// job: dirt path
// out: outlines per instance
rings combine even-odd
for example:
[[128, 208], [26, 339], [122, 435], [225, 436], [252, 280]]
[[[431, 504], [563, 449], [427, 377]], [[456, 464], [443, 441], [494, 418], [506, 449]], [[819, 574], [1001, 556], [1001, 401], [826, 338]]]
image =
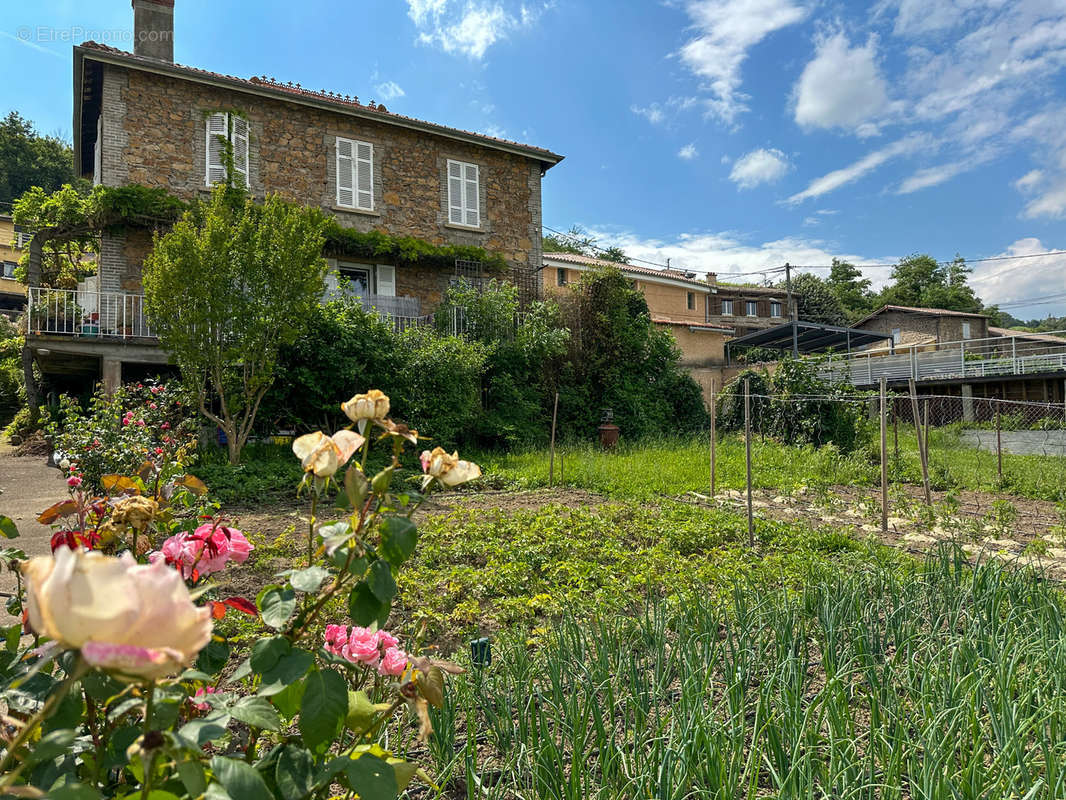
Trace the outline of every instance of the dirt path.
[[[12, 446], [5, 441], [0, 441], [0, 513], [14, 519], [21, 536], [12, 543], [30, 556], [50, 553], [50, 529], [36, 521], [37, 515], [44, 509], [65, 497], [67, 490], [59, 470], [47, 466], [43, 457], [39, 456], [16, 457]], [[0, 591], [11, 592], [15, 584], [14, 578], [5, 568], [0, 576]]]

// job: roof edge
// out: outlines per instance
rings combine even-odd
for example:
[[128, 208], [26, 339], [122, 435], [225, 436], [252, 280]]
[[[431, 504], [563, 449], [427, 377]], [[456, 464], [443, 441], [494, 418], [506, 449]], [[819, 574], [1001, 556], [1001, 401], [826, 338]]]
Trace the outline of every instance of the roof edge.
[[[130, 53], [74, 45], [75, 107], [79, 106], [79, 64], [85, 59], [167, 76], [311, 107], [375, 122], [397, 126], [522, 156], [541, 163], [545, 171], [561, 162], [565, 157], [545, 149], [519, 143], [512, 143], [490, 137], [404, 116], [356, 107], [347, 108], [309, 95], [300, 95], [272, 88], [269, 84], [253, 84], [245, 79], [214, 73], [201, 72], [196, 68], [160, 61], [147, 62]], [[76, 125], [75, 146], [80, 138], [80, 126]]]

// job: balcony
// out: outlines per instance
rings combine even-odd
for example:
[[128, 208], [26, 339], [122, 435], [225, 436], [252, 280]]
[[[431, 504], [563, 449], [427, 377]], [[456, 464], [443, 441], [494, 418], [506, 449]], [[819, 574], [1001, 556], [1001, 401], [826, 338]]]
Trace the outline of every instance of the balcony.
[[76, 337], [114, 340], [141, 339], [155, 339], [145, 316], [143, 294], [126, 292], [106, 292], [80, 288], [75, 290], [29, 287], [26, 320], [27, 335], [66, 335]]
[[1046, 334], [1023, 334], [931, 344], [917, 344], [903, 349], [898, 344], [893, 355], [883, 351], [844, 357], [830, 357], [819, 369], [820, 376], [827, 379], [848, 381], [857, 386], [874, 386], [883, 375], [890, 384], [909, 381], [960, 381], [989, 378], [1066, 373], [1066, 338], [1057, 341], [1058, 336], [1066, 336], [1066, 330]]

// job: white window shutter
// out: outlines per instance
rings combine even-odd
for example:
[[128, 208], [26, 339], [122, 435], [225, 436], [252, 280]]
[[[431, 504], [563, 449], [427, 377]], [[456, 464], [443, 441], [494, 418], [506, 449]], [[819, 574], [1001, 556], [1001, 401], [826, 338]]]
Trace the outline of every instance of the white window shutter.
[[373, 190], [373, 145], [365, 142], [356, 142], [356, 161], [355, 181], [356, 199], [355, 206], [360, 209], [372, 211], [374, 207]]
[[206, 185], [211, 186], [218, 182], [225, 180], [225, 168], [222, 157], [224, 146], [223, 142], [228, 138], [228, 114], [222, 112], [209, 115], [206, 121], [206, 168], [205, 179]]
[[339, 207], [355, 207], [354, 170], [354, 143], [350, 140], [338, 137], [336, 141], [337, 203]]
[[376, 266], [376, 277], [377, 281], [376, 294], [381, 296], [396, 297], [395, 267], [391, 265], [382, 265]]
[[231, 138], [233, 154], [233, 163], [236, 181], [237, 176], [243, 176], [246, 187], [250, 186], [249, 163], [249, 124], [247, 120], [237, 115], [233, 115], [231, 119], [232, 125], [232, 133]]
[[102, 182], [102, 112], [98, 117], [97, 123], [96, 140], [94, 148], [94, 161], [93, 184], [99, 186]]
[[463, 205], [463, 196], [462, 163], [448, 160], [448, 192], [449, 222], [453, 224], [464, 224]]
[[464, 208], [465, 216], [463, 224], [475, 227], [480, 227], [479, 186], [479, 169], [477, 165], [464, 164]]

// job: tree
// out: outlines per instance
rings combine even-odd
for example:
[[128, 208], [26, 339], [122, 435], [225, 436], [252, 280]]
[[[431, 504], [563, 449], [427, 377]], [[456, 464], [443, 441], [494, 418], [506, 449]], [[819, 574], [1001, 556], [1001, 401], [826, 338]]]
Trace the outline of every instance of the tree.
[[971, 271], [959, 255], [949, 264], [941, 264], [929, 255], [915, 254], [902, 259], [893, 269], [892, 282], [880, 293], [880, 303], [916, 307], [941, 308], [956, 311], [974, 313], [981, 311], [982, 303], [968, 284], [968, 277]]
[[[95, 272], [99, 237], [99, 231], [93, 229], [89, 222], [92, 195], [81, 186], [68, 184], [51, 193], [38, 186], [31, 187], [15, 201], [13, 209], [13, 222], [34, 231], [56, 229], [76, 232], [54, 237], [41, 235], [41, 262], [40, 287], [74, 289], [82, 278]], [[25, 283], [29, 253], [28, 247], [22, 255], [16, 276]]]
[[[834, 325], [847, 325], [848, 317], [846, 310], [827, 281], [810, 273], [801, 273], [792, 279], [792, 290], [796, 297], [799, 320]], [[786, 282], [779, 282], [775, 287], [782, 291], [786, 289]]]
[[553, 234], [545, 235], [542, 240], [542, 250], [547, 253], [554, 252], [561, 252], [579, 255], [622, 264], [629, 264], [629, 258], [621, 248], [616, 246], [602, 248], [595, 244], [598, 240], [578, 225], [573, 225], [566, 234]]
[[48, 192], [54, 191], [64, 184], [74, 182], [77, 177], [74, 168], [73, 152], [71, 146], [57, 137], [38, 135], [31, 123], [12, 110], [0, 123], [0, 202], [12, 203], [31, 187], [38, 186]]
[[226, 434], [230, 464], [238, 464], [261, 401], [274, 380], [279, 347], [294, 343], [323, 296], [326, 263], [321, 254], [327, 218], [317, 209], [295, 205], [271, 195], [259, 206], [242, 192], [220, 185], [207, 201], [193, 206], [167, 235], [156, 235], [154, 247], [144, 264], [145, 303], [150, 322], [181, 371], [184, 384], [197, 396], [200, 412]]
[[828, 287], [847, 316], [850, 323], [863, 317], [872, 310], [872, 294], [870, 290], [870, 280], [862, 277], [861, 270], [848, 262], [834, 258], [827, 283]]

